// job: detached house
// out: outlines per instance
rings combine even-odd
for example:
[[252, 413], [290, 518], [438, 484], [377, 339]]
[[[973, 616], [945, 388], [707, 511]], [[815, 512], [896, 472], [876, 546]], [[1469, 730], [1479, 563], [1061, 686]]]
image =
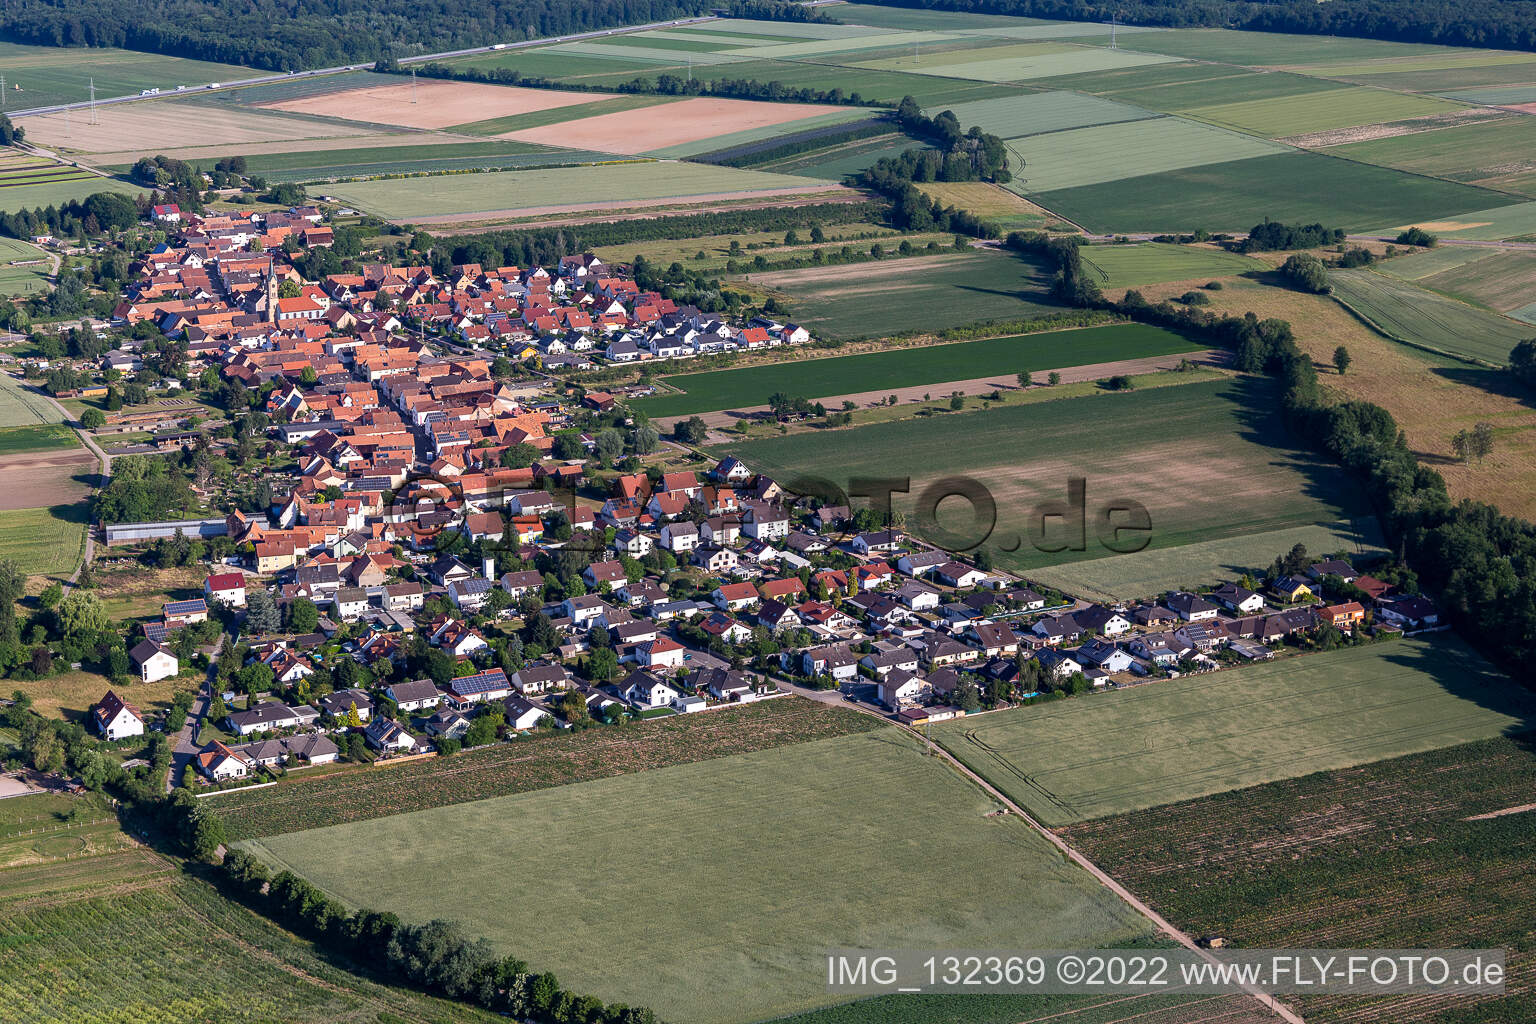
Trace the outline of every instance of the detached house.
[[142, 735], [144, 731], [144, 722], [138, 710], [124, 701], [110, 689], [92, 711], [91, 722], [98, 734], [110, 741]]
[[175, 676], [179, 671], [179, 663], [175, 656], [167, 648], [156, 642], [146, 639], [134, 647], [130, 652], [130, 659], [138, 671], [143, 682], [148, 683]]

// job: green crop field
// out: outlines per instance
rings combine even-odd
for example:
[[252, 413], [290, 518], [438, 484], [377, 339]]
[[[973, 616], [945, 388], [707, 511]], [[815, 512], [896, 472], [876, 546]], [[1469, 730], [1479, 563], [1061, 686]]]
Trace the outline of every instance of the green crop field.
[[1062, 825], [1282, 779], [1496, 736], [1536, 726], [1536, 701], [1451, 634], [1364, 645], [1172, 680], [938, 724], [932, 737], [1047, 824]]
[[820, 267], [750, 274], [748, 279], [755, 285], [786, 294], [795, 322], [805, 326], [813, 335], [839, 338], [884, 336], [911, 331], [935, 331], [971, 322], [1027, 319], [1061, 311], [1048, 297], [1049, 276], [1044, 265], [995, 250], [893, 259], [854, 266]]
[[[638, 73], [654, 70], [657, 62], [618, 55], [611, 56], [577, 55], [562, 52], [552, 46], [531, 49], [480, 54], [451, 59], [445, 62], [452, 66], [482, 70], [515, 70], [526, 76], [581, 81], [590, 76], [623, 75], [633, 79]], [[684, 56], [679, 59], [680, 65], [687, 60]]]
[[[968, 59], [955, 59], [934, 62], [923, 68], [922, 73], [940, 76], [1003, 83], [1049, 78], [1063, 75], [1173, 62], [1179, 58], [1092, 46], [1051, 46], [1057, 52], [1040, 52], [1009, 57], [985, 57], [986, 50], [974, 51]], [[875, 65], [884, 70], [904, 70], [899, 61], [884, 61]]]
[[1222, 104], [1294, 97], [1337, 89], [1337, 84], [1301, 75], [1278, 72], [1250, 72], [1234, 68], [1221, 68], [1217, 75], [1202, 67], [1202, 75], [1193, 78], [1168, 76], [1172, 81], [1141, 84], [1135, 81], [1124, 83], [1073, 79], [1075, 87], [1094, 93], [1104, 90], [1105, 94], [1125, 103], [1139, 104], [1151, 109], [1169, 112], [1180, 112]]
[[1030, 580], [1082, 597], [1114, 602], [1156, 597], [1172, 589], [1188, 590], [1234, 580], [1245, 574], [1261, 577], [1277, 555], [1300, 543], [1315, 555], [1338, 552], [1381, 554], [1379, 527], [1373, 516], [1363, 515], [1352, 522], [1305, 525], [1168, 548], [1153, 547], [1137, 553], [1118, 554], [1046, 568], [1030, 570]]
[[995, 373], [1000, 383], [1011, 386], [1016, 373], [1194, 351], [1204, 347], [1167, 331], [1142, 325], [1127, 324], [885, 351], [860, 355], [804, 360], [666, 378], [666, 382], [685, 391], [636, 401], [630, 404], [653, 419], [763, 405], [775, 391], [815, 399], [846, 394], [960, 381]]
[[[1374, 233], [1394, 234], [1413, 224], [1433, 224], [1433, 234], [1448, 238], [1525, 240], [1529, 236], [1536, 236], [1536, 201], [1513, 203], [1462, 213], [1442, 221], [1432, 222], [1425, 216], [1416, 220], [1400, 219], [1393, 222], [1394, 226], [1367, 229]], [[1377, 220], [1378, 225], [1387, 224], [1385, 220]]]
[[517, 171], [407, 179], [379, 180], [340, 184], [329, 189], [331, 194], [364, 210], [392, 220], [408, 220], [530, 208], [564, 208], [585, 203], [635, 201], [760, 190], [805, 188], [809, 184], [803, 178], [700, 164], [673, 162], [638, 162], [544, 170]]
[[[1148, 926], [1014, 816], [989, 816], [997, 805], [954, 772], [928, 757], [908, 734], [886, 729], [356, 824], [294, 833], [247, 844], [265, 860], [297, 871], [342, 900], [396, 911], [408, 920], [427, 920], [443, 913], [442, 891], [420, 884], [422, 875], [493, 876], [510, 864], [547, 865], [535, 885], [487, 886], [453, 908], [469, 929], [581, 989], [653, 1007], [664, 1019], [692, 1024], [756, 1021], [835, 1002], [822, 981], [825, 950], [841, 946], [1004, 948], [1026, 944], [1059, 949], [1147, 937]], [[955, 864], [988, 863], [992, 881], [985, 893], [952, 883]], [[729, 885], [705, 886], [698, 871], [729, 871]]]
[[1369, 271], [1331, 271], [1329, 277], [1336, 298], [1394, 339], [1436, 352], [1503, 366], [1512, 347], [1532, 334], [1529, 326], [1423, 289], [1413, 284]]
[[1155, 116], [1147, 110], [1110, 100], [1064, 91], [1054, 91], [970, 102], [949, 108], [964, 126], [980, 125], [987, 131], [1007, 139], [1103, 124], [1141, 120]]
[[1291, 1004], [1308, 1022], [1390, 1024], [1407, 1021], [1517, 1024], [1528, 1020], [1536, 988], [1535, 961], [1527, 938], [1536, 905], [1536, 859], [1529, 856], [1534, 826], [1528, 804], [1536, 787], [1536, 742], [1527, 735], [1491, 739], [1270, 784], [1072, 826], [1063, 833], [1079, 849], [1178, 926], [1199, 934], [1221, 934], [1240, 947], [1507, 948], [1509, 981], [1504, 995], [1483, 998], [1403, 996], [1363, 1000], [1356, 996], [1300, 997]]
[[[1096, 232], [1148, 232], [1205, 230], [1246, 230], [1266, 217], [1286, 222], [1319, 222], [1358, 232], [1379, 225], [1424, 222], [1497, 206], [1501, 193], [1310, 153], [1294, 152], [1260, 158], [1212, 164], [1081, 187], [1051, 191], [1031, 197], [1052, 211]], [[1536, 226], [1535, 211], [1529, 219]]]
[[1202, 997], [1152, 995], [1078, 996], [999, 995], [972, 993], [951, 995], [927, 993], [877, 997], [780, 1018], [772, 1024], [1128, 1024], [1273, 1024], [1276, 1018], [1251, 998], [1234, 996]]
[[1435, 98], [1409, 95], [1360, 87], [1347, 87], [1322, 92], [1222, 104], [1186, 110], [1186, 115], [1218, 125], [1273, 138], [1450, 112], [1464, 108], [1460, 104]]
[[83, 514], [70, 509], [69, 518], [49, 508], [0, 510], [0, 560], [13, 560], [22, 572], [28, 575], [68, 575], [79, 565], [83, 554], [86, 527]]
[[1508, 315], [1529, 305], [1536, 294], [1536, 253], [1529, 250], [1494, 251], [1483, 259], [1458, 267], [1446, 269], [1419, 279], [1418, 286], [1456, 297]]
[[1157, 118], [1070, 130], [1010, 141], [1009, 148], [1023, 165], [1007, 188], [1030, 195], [1211, 164], [1285, 154], [1287, 147], [1243, 134], [1174, 117]]
[[113, 48], [33, 46], [8, 42], [0, 43], [0, 73], [6, 77], [5, 107], [9, 109], [28, 108], [89, 99], [92, 78], [98, 98], [135, 94], [143, 89], [157, 87], [169, 93], [179, 85], [190, 86], [237, 80], [267, 73], [251, 68]]
[[[306, 182], [348, 177], [374, 176], [483, 168], [502, 168], [544, 164], [560, 164], [611, 159], [611, 155], [499, 140], [491, 142], [469, 142], [457, 144], [412, 145], [251, 155], [245, 157], [249, 172], [278, 182]], [[188, 161], [209, 170], [218, 157]], [[109, 169], [127, 171], [128, 166]]]
[[1529, 195], [1536, 195], [1536, 160], [1531, 159], [1536, 147], [1536, 117], [1518, 116], [1496, 121], [1331, 147], [1326, 152], [1342, 157]]
[[[997, 506], [997, 522], [985, 543], [1000, 564], [1019, 571], [1110, 555], [1090, 531], [1082, 550], [1042, 551], [1029, 538], [1033, 510], [1043, 502], [1065, 500], [1069, 477], [1086, 478], [1089, 519], [1094, 508], [1133, 498], [1146, 508], [1152, 523], [1149, 551], [1345, 519], [1362, 510], [1353, 487], [1338, 471], [1289, 446], [1271, 383], [1254, 378], [1225, 378], [1124, 393], [1110, 393], [729, 444], [721, 448], [794, 491], [797, 478], [820, 477], [846, 486], [849, 478], [911, 477], [911, 494], [895, 499], [913, 530], [962, 549], [980, 542], [968, 510], [942, 511], [937, 526], [919, 520], [916, 502], [923, 489], [940, 478], [962, 474], [981, 481]], [[1056, 548], [1070, 541], [1054, 528], [1039, 546]]]
[[1264, 264], [1250, 258], [1218, 249], [1156, 243], [1130, 245], [1096, 245], [1080, 249], [1083, 262], [1096, 276], [1101, 286], [1114, 288], [1139, 286], [1157, 283], [1229, 276], [1264, 269]]
[[[872, 112], [863, 108], [853, 108], [803, 118], [778, 124], [747, 129], [649, 151], [645, 155], [663, 159], [686, 158], [719, 151], [751, 143], [777, 139], [783, 136], [794, 136], [814, 129], [854, 122], [863, 122], [872, 119]], [[908, 139], [909, 146], [917, 144]]]
[[37, 424], [54, 424], [62, 422], [62, 416], [56, 407], [42, 395], [28, 389], [15, 377], [8, 373], [0, 373], [0, 427], [10, 427]]
[[968, 29], [1003, 28], [1016, 26], [1060, 24], [1041, 20], [964, 12], [953, 12], [891, 7], [863, 4], [842, 4], [827, 12], [843, 24], [897, 29], [942, 31]]
[[824, 148], [804, 152], [757, 166], [753, 169], [841, 182], [848, 175], [859, 173], [884, 158], [899, 156], [907, 150], [931, 148], [903, 134], [891, 133], [832, 145]]
[[1162, 32], [1137, 42], [1138, 46], [1159, 53], [1193, 59], [1248, 66], [1282, 66], [1457, 53], [1455, 48], [1422, 44], [1409, 44], [1356, 38], [1213, 29], [1179, 29]]
[[76, 447], [80, 442], [74, 430], [61, 424], [37, 424], [0, 428], [0, 455], [42, 451]]
[[292, 1024], [378, 1024], [385, 1021], [490, 1022], [499, 1018], [466, 1006], [379, 984], [338, 968], [327, 955], [222, 896], [208, 884], [180, 874], [172, 863], [139, 849], [0, 870], [0, 997], [7, 1020], [20, 1022], [69, 1021], [84, 1024], [135, 1021], [217, 1021], [241, 1024], [282, 1021]]

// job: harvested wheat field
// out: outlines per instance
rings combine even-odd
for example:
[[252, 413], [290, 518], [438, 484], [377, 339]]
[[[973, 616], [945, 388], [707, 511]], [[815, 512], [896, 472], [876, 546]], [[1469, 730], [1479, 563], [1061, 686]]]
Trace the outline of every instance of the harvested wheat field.
[[498, 138], [625, 154], [637, 154], [730, 134], [841, 112], [850, 108], [821, 105], [778, 103], [708, 98], [695, 98], [640, 111], [624, 111], [508, 133]]
[[284, 100], [262, 105], [268, 109], [423, 129], [434, 129], [608, 99], [613, 94], [563, 91], [424, 79], [414, 83], [379, 85]]
[[[1292, 322], [1300, 346], [1320, 367], [1323, 384], [1340, 398], [1355, 398], [1377, 403], [1392, 414], [1423, 462], [1443, 475], [1453, 497], [1493, 502], [1509, 515], [1536, 516], [1536, 410], [1508, 389], [1499, 371], [1472, 366], [1405, 347], [1371, 330], [1331, 298], [1303, 294], [1243, 280], [1226, 279], [1225, 289], [1207, 293], [1213, 311], [1281, 318]], [[1463, 463], [1453, 458], [1450, 442], [1453, 435], [1482, 421], [1494, 425], [1496, 439], [1494, 452], [1481, 463]], [[1189, 286], [1189, 282], [1140, 288], [1151, 301], [1179, 294]], [[1342, 343], [1353, 358], [1346, 376], [1332, 373], [1333, 351]]]
[[244, 143], [288, 142], [298, 139], [347, 137], [373, 133], [368, 129], [249, 109], [178, 102], [149, 101], [100, 107], [96, 124], [90, 124], [88, 116], [77, 110], [67, 119], [61, 114], [26, 117], [23, 122], [29, 142], [83, 153], [164, 152], [183, 147]]
[[12, 510], [70, 504], [80, 501], [90, 493], [92, 479], [97, 475], [98, 465], [95, 457], [81, 446], [63, 450], [29, 452], [0, 457], [0, 510]]

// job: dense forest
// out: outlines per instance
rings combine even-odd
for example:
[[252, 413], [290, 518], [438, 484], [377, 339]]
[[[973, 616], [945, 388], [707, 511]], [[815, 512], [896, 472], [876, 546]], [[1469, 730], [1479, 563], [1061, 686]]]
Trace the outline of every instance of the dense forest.
[[742, 0], [720, 3], [709, 0], [593, 0], [562, 4], [539, 0], [494, 0], [468, 7], [439, 0], [381, 0], [372, 4], [343, 0], [161, 0], [151, 6], [126, 0], [10, 0], [0, 8], [0, 36], [9, 41], [60, 46], [111, 46], [282, 71], [330, 66], [390, 56], [441, 51], [700, 15], [723, 6], [745, 16], [779, 20], [807, 20], [822, 17], [814, 11], [777, 0]]
[[1080, 21], [1108, 22], [1113, 16], [1123, 23], [1172, 27], [1219, 27], [1243, 30], [1345, 36], [1412, 42], [1528, 50], [1536, 48], [1536, 3], [1531, 0], [1468, 0], [1452, 3], [1441, 0], [1331, 0], [1325, 4], [1310, 0], [1264, 3], [1241, 0], [975, 0], [867, 0], [884, 6]]

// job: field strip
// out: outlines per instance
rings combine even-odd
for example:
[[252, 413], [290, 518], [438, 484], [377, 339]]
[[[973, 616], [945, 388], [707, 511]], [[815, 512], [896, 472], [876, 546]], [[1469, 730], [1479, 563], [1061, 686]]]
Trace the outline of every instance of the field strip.
[[[1193, 350], [1189, 352], [1030, 372], [1038, 377], [1055, 371], [1061, 373], [1061, 383], [1075, 383], [1119, 375], [1136, 375], [1172, 370], [1186, 360], [1200, 366], [1225, 368], [1230, 361], [1230, 353], [1225, 350]], [[968, 396], [996, 391], [1021, 391], [1013, 373], [1005, 373], [959, 381], [943, 381], [834, 396], [804, 396], [832, 407], [848, 400], [861, 407], [884, 404], [889, 395], [895, 395], [900, 404], [924, 401], [924, 394], [933, 394], [939, 388], [945, 396], [956, 391]], [[724, 428], [747, 416], [769, 411], [768, 405], [758, 405], [745, 408], [698, 413], [711, 428]]]
[[1536, 803], [1529, 803], [1521, 805], [1513, 806], [1486, 813], [1465, 817], [1460, 820], [1464, 821], [1483, 821], [1518, 814], [1536, 811]]
[[528, 218], [565, 213], [598, 212], [703, 203], [735, 199], [757, 199], [809, 195], [831, 192], [848, 192], [844, 185], [834, 182], [818, 182], [808, 179], [806, 186], [725, 193], [673, 196], [642, 200], [621, 200], [564, 204], [564, 205], [413, 217], [409, 218], [413, 224], [451, 224], [487, 222], [497, 219]]

